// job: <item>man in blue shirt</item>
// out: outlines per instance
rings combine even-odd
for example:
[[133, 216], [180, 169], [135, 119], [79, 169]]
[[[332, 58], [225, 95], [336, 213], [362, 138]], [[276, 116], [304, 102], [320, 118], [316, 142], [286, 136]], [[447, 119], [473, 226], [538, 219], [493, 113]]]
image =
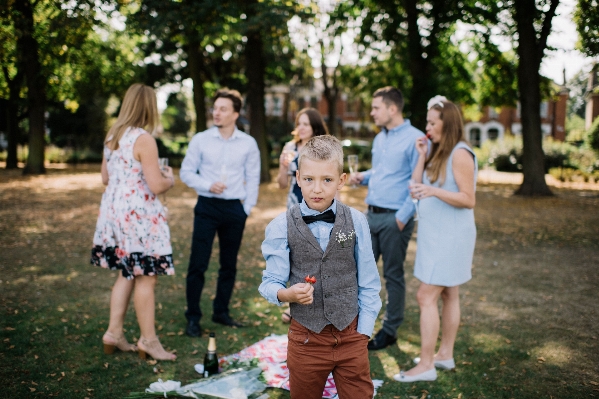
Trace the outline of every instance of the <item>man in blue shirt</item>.
[[246, 219], [257, 200], [260, 176], [260, 153], [255, 139], [237, 129], [236, 123], [243, 102], [238, 91], [225, 89], [216, 92], [213, 109], [213, 127], [194, 136], [191, 141], [181, 167], [180, 176], [182, 181], [197, 192], [198, 200], [194, 210], [195, 216], [190, 260], [186, 282], [187, 309], [186, 316], [188, 323], [186, 331], [187, 335], [195, 337], [202, 335], [199, 323], [202, 315], [199, 303], [205, 280], [204, 275], [209, 263], [214, 237], [218, 232], [220, 249], [220, 264], [216, 294], [213, 304], [212, 320], [217, 323], [238, 327], [243, 326], [230, 317], [228, 306], [235, 283], [237, 255], [240, 247]]
[[413, 218], [415, 207], [411, 199], [408, 185], [418, 159], [415, 143], [424, 133], [412, 126], [409, 120], [404, 120], [402, 113], [404, 102], [401, 91], [391, 86], [376, 90], [373, 95], [371, 115], [376, 125], [382, 128], [382, 132], [375, 137], [372, 150], [372, 169], [354, 174], [348, 183], [353, 184], [358, 183], [369, 186], [366, 201], [368, 208], [367, 218], [370, 228], [374, 255], [376, 260], [382, 255], [383, 259], [383, 273], [386, 283], [387, 298], [385, 315], [382, 328], [368, 344], [368, 349], [375, 350], [382, 349], [397, 342], [397, 329], [404, 320], [405, 296], [404, 263], [409, 241], [414, 228]]

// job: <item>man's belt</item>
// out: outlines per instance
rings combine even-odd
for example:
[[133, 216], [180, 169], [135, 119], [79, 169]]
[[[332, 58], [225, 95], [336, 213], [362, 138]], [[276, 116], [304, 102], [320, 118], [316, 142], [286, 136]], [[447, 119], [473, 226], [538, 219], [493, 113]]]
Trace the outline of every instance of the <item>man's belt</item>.
[[368, 211], [374, 213], [396, 213], [397, 211], [398, 210], [392, 209], [384, 208], [371, 205], [368, 206]]

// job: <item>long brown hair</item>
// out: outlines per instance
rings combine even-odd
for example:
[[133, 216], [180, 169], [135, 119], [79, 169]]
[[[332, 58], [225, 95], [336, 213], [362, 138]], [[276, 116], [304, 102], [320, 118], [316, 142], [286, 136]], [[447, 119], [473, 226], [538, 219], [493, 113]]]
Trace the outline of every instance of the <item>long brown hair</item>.
[[453, 103], [449, 101], [439, 101], [429, 108], [439, 112], [439, 117], [443, 122], [440, 143], [433, 143], [431, 151], [425, 163], [425, 168], [430, 181], [434, 183], [438, 180], [442, 186], [446, 176], [446, 165], [453, 149], [461, 141], [466, 142], [461, 114], [459, 108]]
[[[308, 116], [309, 122], [313, 131], [312, 137], [329, 134], [328, 130], [323, 120], [322, 116], [316, 109], [312, 108], [304, 108], [300, 110], [296, 116], [295, 122], [296, 126], [299, 122], [300, 116], [304, 114]], [[298, 135], [295, 136], [292, 141], [296, 143], [300, 140]]]
[[154, 90], [150, 87], [142, 84], [137, 83], [130, 86], [125, 95], [117, 120], [108, 131], [105, 141], [105, 145], [112, 150], [116, 150], [119, 146], [119, 142], [127, 128], [132, 127], [144, 128], [152, 133], [158, 124], [158, 115], [156, 95]]

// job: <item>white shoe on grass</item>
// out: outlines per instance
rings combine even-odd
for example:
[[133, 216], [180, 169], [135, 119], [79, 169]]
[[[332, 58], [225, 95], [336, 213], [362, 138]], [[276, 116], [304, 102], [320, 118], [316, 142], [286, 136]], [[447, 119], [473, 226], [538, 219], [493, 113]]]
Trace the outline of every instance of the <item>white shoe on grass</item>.
[[[455, 368], [455, 362], [453, 358], [452, 359], [444, 360], [435, 360], [433, 365], [437, 368], [444, 370], [450, 370]], [[420, 357], [418, 357], [413, 359], [413, 363], [418, 364], [420, 361]]]

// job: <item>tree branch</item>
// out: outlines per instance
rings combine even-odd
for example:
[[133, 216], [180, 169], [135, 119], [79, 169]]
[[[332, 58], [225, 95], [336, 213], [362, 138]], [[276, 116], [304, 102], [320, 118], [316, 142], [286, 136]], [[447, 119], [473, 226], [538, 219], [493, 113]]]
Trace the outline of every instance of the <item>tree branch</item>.
[[538, 44], [539, 55], [540, 59], [542, 59], [544, 51], [547, 45], [548, 37], [551, 31], [552, 20], [555, 15], [556, 9], [559, 3], [559, 0], [552, 0], [550, 4], [550, 8], [544, 15], [544, 19], [542, 28], [541, 33]]
[[324, 42], [321, 38], [320, 42], [321, 54], [321, 70], [325, 96], [328, 97], [330, 92], [330, 89], [328, 79], [327, 68], [325, 62], [325, 53]]

